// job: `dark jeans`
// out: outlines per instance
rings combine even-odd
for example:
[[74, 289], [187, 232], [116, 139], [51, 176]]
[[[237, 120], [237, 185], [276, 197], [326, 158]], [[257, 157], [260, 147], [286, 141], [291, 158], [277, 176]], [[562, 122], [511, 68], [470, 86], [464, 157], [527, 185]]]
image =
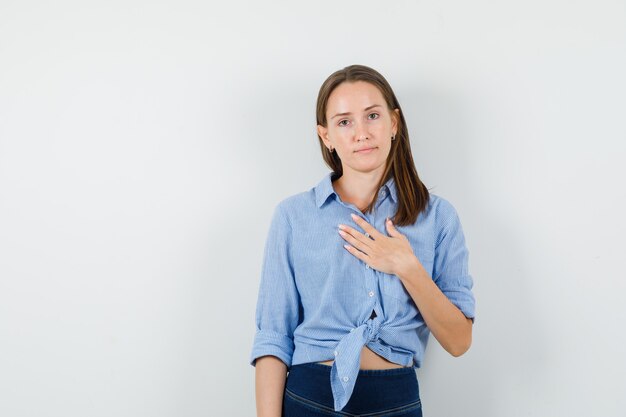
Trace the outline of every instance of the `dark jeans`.
[[415, 371], [412, 367], [399, 368], [384, 370], [360, 370], [355, 385], [354, 391], [347, 404], [341, 411], [334, 411], [330, 379], [331, 366], [315, 363], [293, 365], [288, 373], [283, 401], [283, 417], [351, 416], [386, 417], [422, 417], [422, 412], [417, 377]]

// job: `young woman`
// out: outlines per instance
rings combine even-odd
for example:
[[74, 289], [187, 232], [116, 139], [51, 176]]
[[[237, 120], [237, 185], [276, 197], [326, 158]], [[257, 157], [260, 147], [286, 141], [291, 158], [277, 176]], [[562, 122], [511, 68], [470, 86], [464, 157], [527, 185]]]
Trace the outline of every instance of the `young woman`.
[[324, 160], [332, 170], [315, 187], [284, 199], [275, 208], [266, 242], [256, 314], [256, 333], [250, 361], [256, 368], [256, 402], [258, 417], [355, 416], [423, 416], [415, 368], [420, 367], [430, 332], [453, 357], [463, 354], [470, 347], [475, 307], [472, 278], [468, 271], [468, 252], [459, 218], [453, 206], [446, 200], [429, 192], [419, 178], [412, 158], [407, 126], [396, 96], [383, 76], [373, 69], [362, 65], [351, 65], [330, 75], [320, 88], [317, 104], [317, 132]]

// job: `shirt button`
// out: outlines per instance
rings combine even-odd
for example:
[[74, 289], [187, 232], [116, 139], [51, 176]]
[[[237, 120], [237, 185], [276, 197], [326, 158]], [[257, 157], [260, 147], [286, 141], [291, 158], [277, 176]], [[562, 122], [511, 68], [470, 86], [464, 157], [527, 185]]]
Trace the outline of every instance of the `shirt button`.
[[371, 297], [375, 296], [374, 295], [374, 292], [372, 291], [371, 291], [367, 294]]
[[346, 382], [350, 379], [346, 376], [344, 378], [343, 376], [343, 381]]
[[366, 265], [366, 269], [369, 269], [369, 265], [367, 263]]
[[334, 351], [334, 356], [337, 356], [338, 354], [338, 352], [336, 351]]

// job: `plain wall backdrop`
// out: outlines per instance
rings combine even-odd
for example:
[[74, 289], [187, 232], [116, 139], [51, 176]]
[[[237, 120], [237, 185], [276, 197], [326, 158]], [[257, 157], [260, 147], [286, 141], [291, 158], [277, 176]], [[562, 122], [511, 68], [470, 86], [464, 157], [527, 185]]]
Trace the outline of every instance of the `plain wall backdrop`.
[[97, 1], [0, 1], [0, 415], [4, 417], [254, 416], [254, 369], [248, 362], [254, 331], [254, 315], [264, 244], [272, 211], [281, 198], [312, 188], [326, 172], [315, 131], [315, 102], [320, 85], [334, 70], [356, 63], [374, 67], [390, 81], [404, 110], [418, 173], [432, 192], [449, 200], [459, 212], [469, 249], [477, 311], [472, 349], [457, 359], [446, 353], [431, 335], [423, 368], [417, 370], [426, 417], [624, 416], [626, 288], [624, 271], [626, 119], [626, 6], [623, 1], [321, 1], [317, 2]]

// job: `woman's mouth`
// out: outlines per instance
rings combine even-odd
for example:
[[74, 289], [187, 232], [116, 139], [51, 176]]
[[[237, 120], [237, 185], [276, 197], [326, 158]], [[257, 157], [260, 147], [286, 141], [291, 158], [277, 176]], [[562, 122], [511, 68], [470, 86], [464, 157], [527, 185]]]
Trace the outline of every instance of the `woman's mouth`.
[[366, 148], [359, 150], [355, 151], [356, 153], [360, 153], [364, 154], [371, 153], [374, 149], [375, 151], [376, 147], [368, 147], [370, 148]]
[[371, 147], [373, 148], [364, 148], [360, 150], [354, 152], [362, 154], [371, 153], [377, 148], [375, 147]]

